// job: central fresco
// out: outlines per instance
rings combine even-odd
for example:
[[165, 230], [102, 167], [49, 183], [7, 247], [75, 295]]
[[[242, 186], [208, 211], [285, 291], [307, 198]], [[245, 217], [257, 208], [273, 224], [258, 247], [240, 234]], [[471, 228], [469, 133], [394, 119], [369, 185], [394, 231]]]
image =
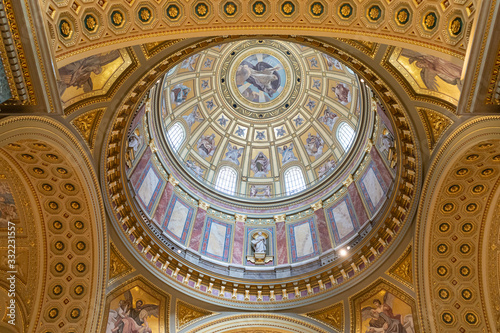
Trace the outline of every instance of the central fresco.
[[[239, 197], [253, 199], [283, 198], [288, 194], [298, 193], [326, 179], [340, 168], [352, 146], [359, 131], [361, 103], [359, 81], [354, 72], [334, 58], [313, 48], [285, 41], [256, 39], [223, 44], [209, 48], [192, 55], [170, 70], [163, 79], [161, 91], [161, 124], [167, 143], [171, 144], [172, 127], [181, 130], [183, 138], [177, 147], [171, 147], [179, 161], [196, 180], [217, 191]], [[223, 167], [230, 168], [237, 178], [236, 187], [231, 193], [221, 191], [217, 184], [217, 178]], [[302, 179], [295, 192], [288, 191], [283, 181], [285, 174], [291, 167], [297, 167], [298, 174]], [[341, 127], [349, 134], [346, 138], [341, 132]]]

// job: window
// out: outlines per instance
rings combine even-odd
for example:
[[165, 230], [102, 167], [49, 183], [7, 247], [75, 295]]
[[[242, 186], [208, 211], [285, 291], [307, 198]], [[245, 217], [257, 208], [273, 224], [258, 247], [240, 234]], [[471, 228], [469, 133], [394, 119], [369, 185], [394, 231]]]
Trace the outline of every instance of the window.
[[231, 195], [235, 194], [236, 186], [237, 174], [236, 170], [232, 168], [227, 166], [223, 166], [220, 170], [215, 185], [216, 189], [226, 194]]
[[355, 133], [353, 129], [350, 125], [345, 122], [342, 122], [339, 126], [337, 132], [337, 138], [341, 145], [345, 152], [349, 148], [354, 138]]
[[285, 186], [285, 191], [287, 195], [292, 195], [306, 189], [304, 177], [300, 167], [294, 166], [286, 170], [284, 174]]
[[168, 140], [174, 151], [178, 151], [181, 145], [185, 138], [185, 132], [183, 126], [179, 123], [177, 122], [168, 130], [167, 135]]

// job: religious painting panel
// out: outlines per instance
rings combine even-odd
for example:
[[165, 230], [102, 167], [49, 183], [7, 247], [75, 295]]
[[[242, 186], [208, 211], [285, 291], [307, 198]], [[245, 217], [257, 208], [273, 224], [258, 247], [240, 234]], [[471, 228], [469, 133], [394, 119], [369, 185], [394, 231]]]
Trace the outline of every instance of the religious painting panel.
[[66, 65], [58, 69], [59, 78], [57, 82], [60, 96], [64, 109], [70, 105], [88, 98], [105, 95], [119, 80], [123, 73], [126, 73], [129, 67], [135, 67], [135, 61], [127, 49], [123, 48], [91, 56]]
[[416, 311], [415, 300], [409, 295], [383, 279], [380, 279], [350, 298], [350, 302], [352, 318], [351, 323], [351, 332], [361, 333], [370, 332], [401, 333], [415, 333], [419, 332], [418, 321], [416, 317]]
[[168, 331], [168, 317], [170, 302], [170, 296], [157, 288], [148, 284], [145, 279], [140, 276], [126, 282], [107, 295], [106, 310], [105, 315], [107, 319], [104, 324], [106, 333], [130, 333], [145, 332], [158, 333]]
[[436, 57], [432, 55], [424, 54], [411, 50], [397, 47], [393, 49], [388, 61], [399, 73], [400, 77], [418, 94], [423, 94], [432, 96], [446, 101], [457, 106], [462, 86], [461, 76], [462, 72], [462, 67], [441, 58]]

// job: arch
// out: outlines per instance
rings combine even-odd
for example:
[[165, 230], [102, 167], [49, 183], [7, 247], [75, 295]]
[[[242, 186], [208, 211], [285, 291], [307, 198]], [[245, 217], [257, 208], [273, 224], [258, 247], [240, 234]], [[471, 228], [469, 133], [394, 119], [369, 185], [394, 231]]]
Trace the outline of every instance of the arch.
[[167, 137], [170, 144], [173, 150], [176, 152], [179, 150], [186, 137], [186, 132], [183, 125], [180, 124], [180, 122], [177, 122], [167, 130]]
[[299, 166], [293, 166], [289, 168], [284, 172], [284, 181], [285, 191], [286, 195], [292, 195], [302, 191], [306, 189], [304, 174]]
[[237, 178], [238, 172], [233, 168], [228, 166], [224, 166], [220, 168], [215, 184], [215, 188], [219, 191], [226, 194], [230, 195], [234, 195], [236, 191], [237, 183]]
[[339, 142], [344, 150], [346, 152], [352, 143], [355, 136], [355, 132], [353, 128], [346, 122], [341, 122], [337, 129], [336, 136], [336, 137]]
[[[487, 240], [485, 235], [498, 235], [498, 218], [493, 217], [500, 195], [499, 187], [498, 166], [491, 155], [497, 155], [500, 144], [500, 117], [484, 117], [467, 122], [452, 134], [435, 156], [425, 181], [418, 213], [415, 246], [417, 298], [420, 309], [422, 327], [424, 331], [438, 331], [444, 328], [459, 327], [460, 323], [465, 322], [462, 318], [473, 318], [479, 326], [478, 329], [494, 325], [498, 314], [494, 309], [498, 306], [499, 292], [497, 287], [500, 283], [498, 278], [488, 278], [488, 276], [498, 276], [498, 254], [491, 250], [491, 239]], [[464, 260], [461, 252], [456, 251], [460, 264], [457, 268], [447, 263], [439, 251], [445, 251], [448, 245], [448, 241], [454, 233], [460, 235], [461, 242], [465, 242], [473, 249]], [[477, 297], [461, 308], [459, 313], [449, 307], [462, 293], [453, 294], [444, 301], [438, 297], [438, 290], [466, 290]], [[479, 185], [484, 186], [480, 196], [485, 199], [479, 200], [473, 189]], [[482, 172], [486, 169], [496, 170], [486, 177]], [[459, 284], [449, 286], [447, 281], [455, 281]], [[468, 276], [473, 276], [476, 282], [472, 283]]]

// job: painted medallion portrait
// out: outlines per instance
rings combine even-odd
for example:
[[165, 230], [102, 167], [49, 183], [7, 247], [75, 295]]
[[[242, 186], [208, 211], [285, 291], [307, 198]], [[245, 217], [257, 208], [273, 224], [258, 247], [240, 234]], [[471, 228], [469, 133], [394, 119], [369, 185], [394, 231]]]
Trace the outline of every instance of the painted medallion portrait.
[[286, 74], [282, 63], [276, 58], [268, 54], [258, 53], [247, 57], [239, 64], [235, 76], [235, 82], [240, 94], [246, 99], [251, 102], [258, 103], [263, 103], [271, 101], [280, 95], [286, 83]]

